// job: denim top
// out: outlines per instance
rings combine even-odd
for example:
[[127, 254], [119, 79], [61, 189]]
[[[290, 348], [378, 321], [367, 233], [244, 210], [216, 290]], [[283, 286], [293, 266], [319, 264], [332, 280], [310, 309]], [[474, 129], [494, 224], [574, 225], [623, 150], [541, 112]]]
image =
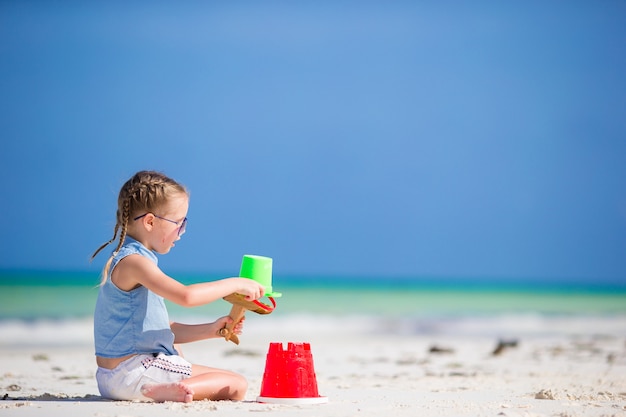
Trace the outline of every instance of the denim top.
[[138, 241], [127, 237], [124, 244], [113, 258], [106, 282], [100, 287], [95, 309], [94, 320], [94, 329], [95, 351], [96, 355], [107, 358], [117, 358], [135, 354], [148, 354], [162, 352], [166, 354], [178, 354], [173, 345], [174, 335], [171, 330], [167, 309], [162, 298], [143, 286], [127, 291], [120, 290], [111, 280], [111, 273], [119, 262], [125, 257], [132, 254], [138, 254], [147, 258], [157, 264], [157, 256]]

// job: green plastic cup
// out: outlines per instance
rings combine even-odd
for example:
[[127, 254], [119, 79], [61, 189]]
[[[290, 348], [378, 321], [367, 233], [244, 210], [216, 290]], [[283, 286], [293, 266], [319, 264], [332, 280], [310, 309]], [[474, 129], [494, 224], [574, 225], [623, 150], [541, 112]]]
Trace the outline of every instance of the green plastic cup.
[[265, 287], [265, 296], [270, 297], [280, 297], [283, 293], [273, 292], [272, 283], [272, 258], [255, 255], [244, 255], [243, 257], [239, 276], [242, 277], [252, 279]]

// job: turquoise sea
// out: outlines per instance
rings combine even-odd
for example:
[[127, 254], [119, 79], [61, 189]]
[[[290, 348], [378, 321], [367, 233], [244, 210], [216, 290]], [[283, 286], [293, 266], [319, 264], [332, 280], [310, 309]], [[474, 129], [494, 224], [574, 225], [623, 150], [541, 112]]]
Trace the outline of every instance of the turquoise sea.
[[[295, 329], [305, 334], [307, 339], [326, 334], [345, 335], [347, 331], [360, 334], [418, 337], [483, 337], [505, 339], [591, 335], [602, 337], [626, 337], [626, 285], [621, 283], [575, 282], [452, 278], [336, 277], [299, 277], [274, 275], [273, 280], [274, 291], [282, 292], [283, 296], [276, 299], [277, 307], [270, 316], [247, 314], [246, 332], [278, 336]], [[92, 316], [98, 291], [99, 272], [23, 271], [0, 271], [0, 346], [24, 347], [29, 346], [77, 345], [92, 346], [93, 323]], [[209, 305], [188, 309], [167, 302], [171, 320], [187, 323], [210, 322], [229, 313], [231, 305], [221, 299]], [[171, 274], [185, 284], [218, 279], [228, 274]]]
[[[565, 281], [557, 282], [459, 278], [455, 279], [371, 277], [288, 277], [274, 276], [273, 281], [274, 290], [282, 292], [283, 296], [277, 299], [276, 315], [302, 314], [335, 315], [374, 315], [383, 317], [448, 318], [452, 317], [515, 314], [561, 315], [626, 315], [626, 283], [571, 282]], [[99, 272], [21, 271], [0, 271], [0, 320], [26, 320], [83, 318], [91, 316], [98, 291]], [[168, 305], [171, 317], [210, 317], [227, 314], [229, 304], [221, 300], [208, 306], [186, 309], [172, 304]], [[180, 274], [175, 277], [186, 284], [217, 279], [227, 275], [207, 274]]]

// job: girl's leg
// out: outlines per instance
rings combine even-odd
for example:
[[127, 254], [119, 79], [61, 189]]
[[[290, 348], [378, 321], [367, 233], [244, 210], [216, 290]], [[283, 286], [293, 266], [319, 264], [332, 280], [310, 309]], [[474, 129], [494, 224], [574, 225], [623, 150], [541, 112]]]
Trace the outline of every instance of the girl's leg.
[[184, 384], [193, 391], [193, 400], [200, 400], [204, 399], [215, 400], [234, 400], [239, 401], [244, 399], [247, 388], [247, 380], [242, 376], [230, 371], [208, 367], [200, 365], [192, 365], [192, 377], [183, 380]]

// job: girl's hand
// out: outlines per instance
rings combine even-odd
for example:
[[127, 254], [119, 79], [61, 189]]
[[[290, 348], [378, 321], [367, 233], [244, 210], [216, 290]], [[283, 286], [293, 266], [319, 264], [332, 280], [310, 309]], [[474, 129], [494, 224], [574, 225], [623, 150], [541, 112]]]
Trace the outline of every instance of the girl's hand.
[[242, 334], [243, 330], [244, 320], [245, 320], [245, 316], [243, 317], [242, 317], [240, 321], [235, 325], [233, 329], [233, 333], [238, 335]]
[[[225, 316], [216, 320], [213, 324], [214, 328], [216, 329], [214, 333], [216, 336], [221, 337], [219, 333], [221, 329], [223, 329], [228, 324], [232, 323], [233, 319], [229, 316]], [[245, 316], [233, 327], [233, 333], [239, 335], [242, 333]]]
[[239, 288], [236, 292], [245, 296], [245, 299], [249, 301], [255, 300], [260, 298], [264, 295], [265, 289], [262, 285], [251, 279], [245, 278], [239, 278]]

